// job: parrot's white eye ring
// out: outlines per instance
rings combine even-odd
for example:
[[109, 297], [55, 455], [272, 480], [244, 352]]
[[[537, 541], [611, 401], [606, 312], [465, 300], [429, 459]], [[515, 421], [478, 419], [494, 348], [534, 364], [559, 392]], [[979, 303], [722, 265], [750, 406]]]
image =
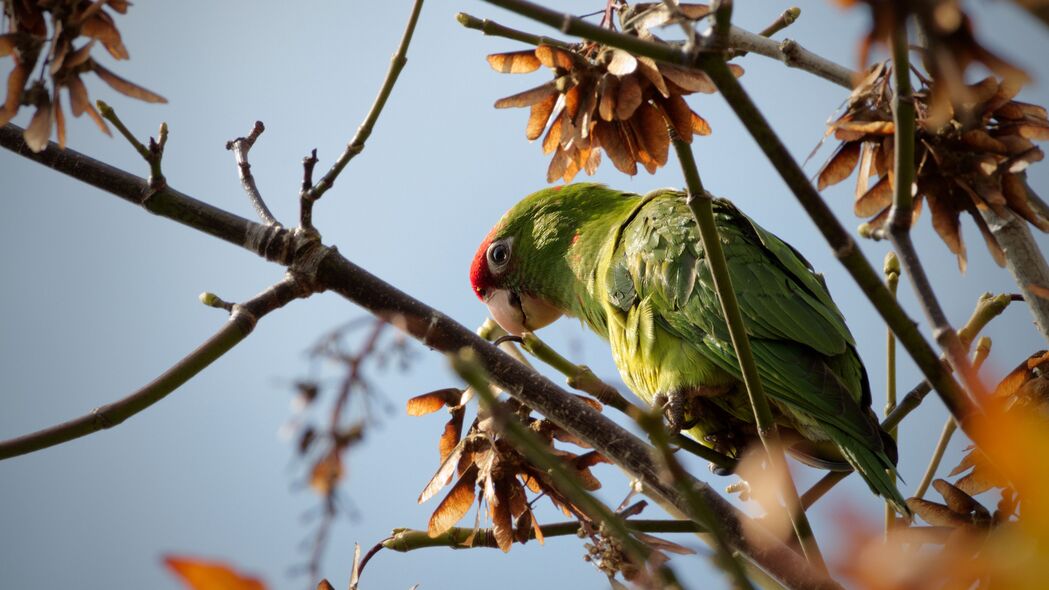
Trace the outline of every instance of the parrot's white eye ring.
[[510, 259], [511, 249], [509, 239], [491, 244], [488, 249], [486, 254], [491, 270], [495, 272], [503, 270], [508, 264]]

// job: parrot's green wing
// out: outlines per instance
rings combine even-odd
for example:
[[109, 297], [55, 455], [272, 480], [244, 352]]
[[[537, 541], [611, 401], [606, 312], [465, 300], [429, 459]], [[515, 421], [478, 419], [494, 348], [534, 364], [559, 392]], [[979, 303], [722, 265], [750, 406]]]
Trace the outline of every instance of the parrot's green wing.
[[[727, 201], [715, 200], [715, 216], [732, 279], [764, 388], [780, 412], [808, 439], [834, 441], [877, 492], [902, 505], [902, 499], [884, 470], [894, 468], [885, 452], [879, 428], [869, 409], [870, 395], [863, 366], [854, 349], [854, 341], [820, 277], [795, 250], [750, 220]], [[642, 304], [650, 306], [657, 330], [651, 331], [655, 341], [643, 344], [652, 348], [690, 346], [708, 361], [739, 380], [740, 372], [691, 212], [680, 193], [669, 191], [648, 195], [644, 206], [622, 227], [615, 249], [609, 260], [607, 285], [617, 285], [614, 306], [628, 313]], [[689, 383], [689, 367], [676, 367], [682, 378], [681, 388], [703, 384], [701, 375]]]

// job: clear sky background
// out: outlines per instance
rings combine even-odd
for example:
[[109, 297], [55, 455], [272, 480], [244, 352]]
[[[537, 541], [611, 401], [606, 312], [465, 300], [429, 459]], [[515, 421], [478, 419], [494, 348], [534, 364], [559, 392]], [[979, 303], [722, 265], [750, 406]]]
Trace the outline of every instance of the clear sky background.
[[[278, 431], [290, 417], [291, 382], [311, 370], [304, 352], [322, 333], [365, 312], [334, 295], [324, 293], [267, 317], [248, 340], [165, 400], [115, 429], [0, 464], [0, 587], [178, 588], [159, 560], [167, 552], [220, 559], [266, 579], [272, 588], [305, 588], [311, 581], [289, 572], [307, 561], [319, 500], [303, 483], [304, 466]], [[0, 289], [0, 437], [11, 437], [77, 416], [142, 386], [210, 335], [226, 318], [196, 301], [201, 290], [242, 301], [281, 277], [281, 270], [240, 249], [168, 221], [0, 150], [0, 247], [5, 288]], [[317, 147], [323, 170], [342, 149], [368, 110], [402, 30], [410, 2], [191, 2], [139, 2], [118, 22], [133, 60], [111, 65], [116, 72], [169, 98], [170, 105], [147, 105], [117, 95], [98, 80], [88, 81], [92, 97], [109, 101], [141, 138], [166, 120], [172, 130], [163, 167], [171, 186], [210, 203], [251, 217], [226, 141], [245, 134], [257, 118], [268, 127], [250, 155], [257, 181], [275, 214], [290, 225], [296, 220], [302, 156]], [[354, 160], [314, 212], [324, 238], [352, 260], [472, 328], [487, 312], [468, 290], [467, 269], [477, 244], [502, 213], [524, 195], [544, 186], [547, 158], [524, 140], [525, 110], [495, 111], [493, 100], [541, 83], [547, 73], [514, 77], [491, 72], [483, 56], [523, 46], [463, 29], [453, 19], [460, 10], [547, 35], [557, 33], [476, 1], [425, 5], [404, 73], [364, 153]], [[440, 356], [417, 345], [411, 371], [372, 374], [384, 397], [364, 442], [353, 448], [340, 494], [346, 508], [335, 526], [322, 573], [340, 588], [348, 580], [354, 541], [369, 547], [395, 527], [423, 528], [436, 502], [418, 506], [415, 499], [437, 465], [436, 441], [446, 417], [409, 418], [402, 409], [408, 396], [459, 383]], [[694, 148], [705, 183], [803, 252], [822, 271], [860, 344], [879, 411], [883, 403], [885, 330], [873, 309], [832, 256], [820, 235], [720, 97], [700, 95], [688, 102], [713, 125], [713, 137], [695, 139]], [[607, 587], [573, 537], [512, 548], [511, 553], [431, 549], [408, 554], [382, 553], [367, 567], [364, 588], [404, 588]], [[798, 159], [807, 156], [847, 93], [829, 83], [760, 56], [748, 56], [743, 82]], [[1011, 275], [993, 265], [972, 222], [963, 224], [971, 261], [963, 277], [925, 215], [916, 227], [917, 243], [952, 322], [963, 324], [981, 291], [1016, 292]], [[1035, 81], [1020, 98], [1049, 104], [1047, 30], [1009, 2], [975, 5], [979, 38], [1032, 73]], [[829, 2], [801, 0], [802, 16], [786, 35], [832, 59], [854, 67], [857, 43], [867, 24], [866, 11], [841, 11]], [[1017, 304], [988, 327], [995, 345], [984, 375], [991, 384], [1032, 352], [1044, 347], [1025, 308]], [[904, 492], [916, 487], [946, 413], [934, 395], [902, 427]], [[853, 476], [816, 506], [813, 523], [831, 560], [835, 560], [835, 515], [847, 507], [879, 520], [882, 507]], [[616, 375], [605, 344], [568, 319], [543, 330], [548, 341], [611, 380]], [[85, 117], [70, 124], [70, 146], [139, 175], [147, 169], [123, 140], [103, 137]], [[594, 179], [637, 192], [683, 184], [676, 167], [627, 179], [606, 162]], [[675, 557], [673, 563], [691, 587], [718, 588], [726, 583], [701, 557]], [[772, 21], [788, 4], [738, 2], [735, 23], [755, 31]], [[851, 181], [826, 192], [825, 197], [848, 228], [861, 223], [851, 213]], [[603, 498], [615, 506], [626, 492], [626, 482], [612, 466], [599, 466]], [[865, 253], [879, 269], [888, 244], [861, 241]], [[901, 361], [900, 388], [905, 391], [920, 380], [906, 357]], [[1032, 168], [1033, 188], [1049, 197], [1047, 166]], [[719, 489], [735, 479], [714, 477], [697, 461], [694, 472]], [[804, 488], [822, 474], [798, 465], [795, 476]], [[913, 318], [921, 316], [905, 280], [900, 295]], [[604, 2], [571, 2], [561, 6], [580, 13], [597, 10]], [[943, 465], [954, 466], [965, 442], [955, 440]], [[813, 174], [831, 149], [826, 146], [806, 169]], [[706, 552], [693, 536], [677, 540]], [[1, 60], [0, 74], [5, 80], [12, 62]]]

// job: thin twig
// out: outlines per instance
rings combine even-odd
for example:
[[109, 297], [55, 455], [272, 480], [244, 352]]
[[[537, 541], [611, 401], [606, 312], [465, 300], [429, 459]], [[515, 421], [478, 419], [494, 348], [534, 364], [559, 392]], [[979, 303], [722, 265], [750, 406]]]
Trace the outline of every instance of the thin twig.
[[903, 269], [908, 275], [937, 342], [945, 353], [948, 361], [966, 385], [968, 396], [959, 413], [952, 408], [952, 413], [959, 422], [964, 422], [970, 412], [981, 412], [981, 402], [987, 394], [974, 373], [956, 332], [949, 322], [937, 298], [911, 239], [910, 232], [913, 215], [913, 201], [912, 192], [915, 180], [915, 155], [916, 113], [910, 79], [909, 50], [906, 22], [895, 22], [892, 34], [892, 55], [894, 75], [893, 109], [894, 123], [894, 187], [893, 202], [886, 225], [888, 236], [896, 249]]
[[800, 17], [801, 11], [800, 7], [795, 6], [787, 9], [772, 23], [757, 34], [763, 37], [769, 38], [794, 23]]
[[487, 19], [481, 19], [467, 13], [461, 12], [456, 15], [456, 19], [463, 27], [480, 31], [487, 36], [496, 36], [518, 41], [535, 46], [544, 45], [553, 46], [568, 49], [574, 48], [573, 44], [560, 40], [544, 36], [535, 35], [508, 27]]
[[233, 151], [238, 168], [238, 172], [242, 186], [250, 201], [263, 223], [270, 225], [279, 225], [278, 221], [272, 214], [261, 195], [251, 171], [251, 166], [248, 159], [250, 150], [265, 128], [261, 121], [256, 121], [248, 136], [235, 139], [226, 143], [226, 150]]
[[770, 469], [775, 473], [785, 473], [782, 493], [786, 510], [804, 553], [811, 563], [826, 572], [826, 566], [799, 499], [797, 489], [787, 467], [782, 445], [770, 406], [764, 392], [734, 289], [713, 213], [712, 196], [703, 187], [690, 146], [674, 133], [673, 144], [683, 171], [688, 191], [686, 201], [696, 221], [705, 256], [740, 369], [743, 380], [753, 411], [758, 434], [768, 456]]
[[[958, 425], [952, 417], [947, 417], [939, 439], [923, 476], [913, 495], [916, 498], [922, 498], [930, 485], [941, 462], [946, 449]], [[978, 342], [973, 354], [973, 363], [974, 370], [978, 371], [990, 352], [991, 340], [984, 335]]]
[[301, 207], [312, 208], [313, 204], [332, 186], [338, 176], [352, 158], [364, 150], [365, 143], [372, 133], [374, 126], [386, 103], [400, 74], [407, 62], [407, 50], [414, 33], [423, 2], [423, 0], [415, 0], [406, 26], [398, 47], [392, 58], [386, 76], [369, 112], [344, 150], [325, 175], [304, 194], [301, 200]]
[[126, 126], [111, 106], [101, 100], [96, 100], [96, 106], [102, 117], [114, 125], [123, 136], [147, 163], [150, 167], [149, 184], [151, 188], [156, 189], [163, 187], [166, 183], [161, 166], [164, 148], [168, 137], [168, 128], [166, 123], [162, 123], [159, 129], [159, 141], [150, 138], [148, 147], [142, 144]]
[[[895, 408], [897, 404], [896, 344], [895, 335], [890, 328], [886, 330], [886, 403], [884, 411], [886, 415], [890, 414]], [[893, 251], [886, 253], [883, 270], [887, 287], [894, 298], [897, 294], [900, 269], [898, 259]], [[896, 521], [896, 510], [887, 502], [885, 509], [886, 536]], [[887, 431], [889, 435], [896, 443], [898, 449], [898, 427]], [[890, 481], [895, 485], [897, 477], [894, 471], [889, 474]]]
[[301, 282], [289, 276], [243, 304], [232, 306], [228, 321], [212, 336], [197, 348], [147, 385], [122, 399], [96, 408], [84, 416], [26, 435], [0, 442], [0, 460], [37, 451], [116, 426], [164, 398], [234, 347], [252, 332], [257, 321], [268, 313], [310, 293]]

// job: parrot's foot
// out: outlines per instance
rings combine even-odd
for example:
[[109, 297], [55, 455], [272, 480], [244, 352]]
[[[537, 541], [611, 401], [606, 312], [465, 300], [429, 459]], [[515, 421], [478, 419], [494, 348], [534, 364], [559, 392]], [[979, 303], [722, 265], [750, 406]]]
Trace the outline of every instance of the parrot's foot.
[[708, 434], [703, 437], [712, 449], [720, 453], [734, 458], [739, 456], [743, 449], [745, 449], [749, 442], [744, 433], [736, 429], [730, 429]]
[[686, 404], [688, 397], [686, 393], [679, 391], [673, 391], [669, 393], [659, 393], [654, 396], [653, 401], [654, 406], [663, 410], [669, 432], [676, 433], [692, 427], [694, 423], [690, 424], [686, 422]]

